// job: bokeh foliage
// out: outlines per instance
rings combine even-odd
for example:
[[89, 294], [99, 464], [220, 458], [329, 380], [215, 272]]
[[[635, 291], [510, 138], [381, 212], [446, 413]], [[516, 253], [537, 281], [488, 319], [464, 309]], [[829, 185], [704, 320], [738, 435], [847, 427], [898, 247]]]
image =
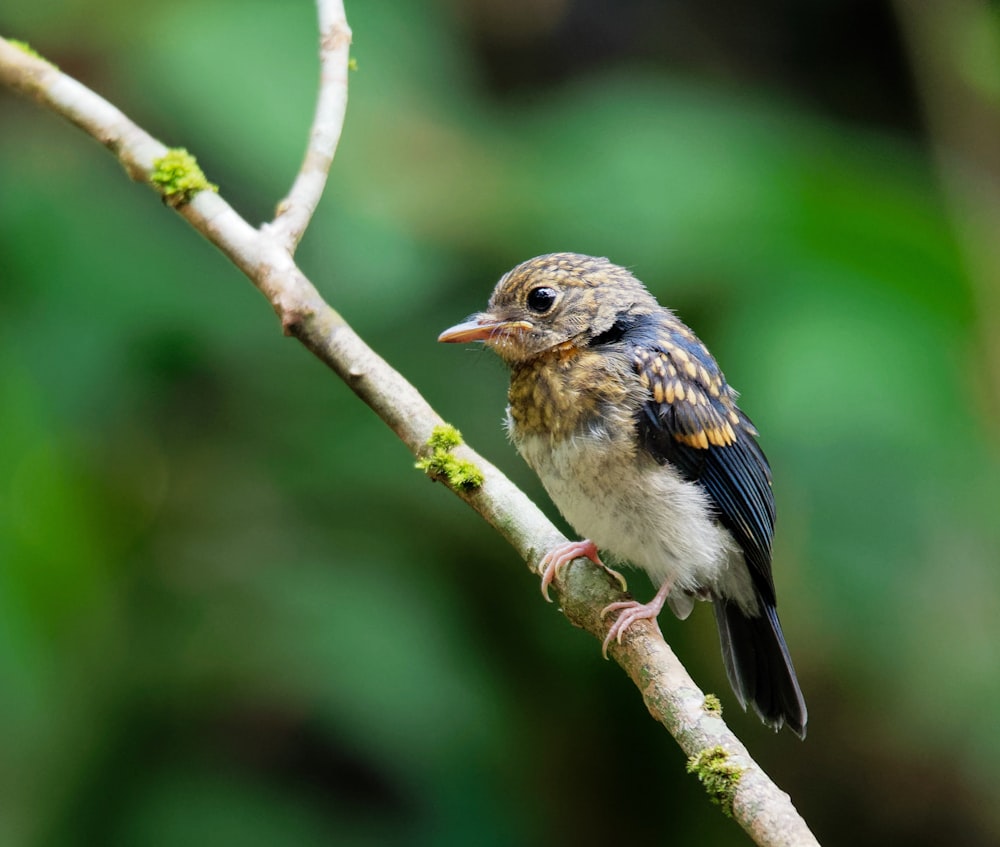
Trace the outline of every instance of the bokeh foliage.
[[[101, 147], [33, 106], [0, 92], [0, 844], [514, 844], [693, 839], [739, 844], [746, 838], [710, 807], [671, 742], [648, 718], [636, 693], [589, 639], [567, 627], [501, 541], [457, 500], [425, 480], [389, 431], [336, 379], [280, 333], [272, 313], [233, 267], [123, 173]], [[334, 306], [474, 444], [552, 511], [500, 430], [506, 374], [491, 356], [435, 345], [436, 333], [482, 305], [499, 273], [535, 253], [577, 249], [628, 264], [710, 344], [758, 425], [774, 468], [779, 512], [776, 570], [782, 617], [811, 711], [809, 741], [769, 733], [739, 711], [726, 685], [708, 610], [684, 624], [663, 618], [665, 636], [824, 840], [865, 844], [991, 843], [1000, 832], [993, 794], [1000, 748], [1000, 556], [998, 430], [981, 336], [984, 320], [921, 135], [833, 117], [776, 87], [727, 84], [642, 61], [595, 62], [559, 82], [498, 94], [487, 82], [461, 3], [349, 3], [357, 60], [346, 129], [326, 199], [300, 250], [301, 264]], [[26, 40], [168, 143], [190, 148], [223, 195], [252, 221], [265, 220], [297, 169], [311, 115], [316, 69], [312, 5], [222, 0], [166, 3], [13, 2], [0, 11], [0, 33]]]

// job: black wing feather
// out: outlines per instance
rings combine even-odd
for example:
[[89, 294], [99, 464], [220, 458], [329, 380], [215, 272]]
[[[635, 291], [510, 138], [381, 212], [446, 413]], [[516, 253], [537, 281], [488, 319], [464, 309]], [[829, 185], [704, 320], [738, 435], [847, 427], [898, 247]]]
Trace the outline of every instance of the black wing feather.
[[778, 620], [771, 565], [775, 512], [769, 464], [755, 439], [757, 431], [736, 405], [736, 393], [729, 387], [713, 358], [692, 332], [667, 311], [646, 317], [626, 329], [624, 337], [638, 377], [648, 392], [636, 419], [642, 446], [661, 464], [669, 463], [687, 479], [701, 486], [714, 506], [719, 522], [727, 528], [741, 548], [761, 607], [751, 614], [730, 598], [718, 596], [713, 599], [727, 676], [743, 707], [750, 702], [765, 722], [776, 729], [787, 723], [798, 736], [805, 738], [807, 711]]
[[643, 404], [638, 421], [640, 439], [657, 462], [673, 464], [685, 478], [701, 485], [714, 505], [720, 522], [729, 530], [741, 548], [757, 587], [766, 603], [774, 604], [775, 595], [771, 571], [771, 548], [776, 517], [769, 464], [755, 439], [756, 431], [749, 419], [735, 405], [735, 393], [726, 383], [712, 356], [685, 326], [684, 333], [667, 330], [661, 325], [655, 339], [648, 334], [633, 348], [636, 370], [650, 389], [649, 399]]
[[749, 612], [730, 597], [714, 596], [715, 613], [727, 676], [743, 708], [750, 702], [764, 722], [778, 730], [786, 722], [800, 738], [805, 738], [808, 713], [775, 609], [774, 582], [771, 575], [771, 543], [774, 536], [774, 495], [771, 489], [771, 470], [756, 440], [757, 430], [736, 405], [736, 392], [728, 386], [715, 360], [696, 336], [668, 310], [620, 319], [599, 341], [625, 348], [647, 393], [636, 416], [640, 443], [658, 463], [674, 466], [684, 478], [700, 485], [713, 505], [719, 521], [730, 532], [742, 550], [760, 605], [756, 612]]

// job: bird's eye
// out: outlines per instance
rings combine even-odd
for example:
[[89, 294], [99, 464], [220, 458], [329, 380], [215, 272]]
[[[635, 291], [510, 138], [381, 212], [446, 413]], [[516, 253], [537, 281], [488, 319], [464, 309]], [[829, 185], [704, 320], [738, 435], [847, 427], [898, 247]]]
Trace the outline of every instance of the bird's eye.
[[557, 298], [557, 293], [555, 289], [548, 287], [539, 287], [530, 291], [527, 297], [527, 305], [531, 310], [539, 313], [543, 313], [549, 310], [552, 306]]

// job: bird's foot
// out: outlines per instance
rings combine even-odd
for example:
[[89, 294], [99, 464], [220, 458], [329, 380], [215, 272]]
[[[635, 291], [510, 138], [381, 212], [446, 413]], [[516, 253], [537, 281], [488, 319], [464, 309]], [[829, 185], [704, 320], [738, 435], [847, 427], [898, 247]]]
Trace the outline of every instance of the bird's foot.
[[568, 542], [558, 545], [549, 551], [541, 560], [539, 564], [542, 569], [541, 590], [544, 597], [547, 601], [551, 602], [548, 590], [553, 581], [559, 576], [559, 572], [574, 559], [581, 557], [586, 557], [599, 566], [619, 582], [623, 591], [627, 591], [627, 584], [623, 575], [617, 571], [605, 565], [599, 556], [596, 545], [590, 539], [574, 542]]
[[671, 581], [662, 584], [653, 599], [648, 604], [642, 604], [634, 600], [622, 601], [611, 603], [602, 610], [601, 615], [602, 619], [612, 612], [621, 612], [611, 626], [602, 644], [602, 656], [607, 659], [607, 652], [612, 640], [620, 644], [624, 633], [638, 620], [651, 620], [655, 623], [657, 618], [663, 607], [671, 588]]

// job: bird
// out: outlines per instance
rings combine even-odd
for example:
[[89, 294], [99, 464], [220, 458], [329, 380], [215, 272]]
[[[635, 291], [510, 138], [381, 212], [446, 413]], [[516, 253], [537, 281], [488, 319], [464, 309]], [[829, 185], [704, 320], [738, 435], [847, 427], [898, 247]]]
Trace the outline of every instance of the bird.
[[510, 370], [506, 426], [514, 446], [539, 477], [553, 503], [583, 540], [557, 545], [540, 560], [544, 596], [567, 563], [584, 555], [625, 584], [621, 574], [604, 563], [601, 553], [616, 563], [644, 570], [657, 590], [651, 601], [619, 600], [602, 609], [602, 619], [617, 612], [602, 646], [603, 655], [639, 620], [656, 621], [666, 603], [679, 619], [688, 618], [697, 600], [712, 602], [728, 681], [744, 711], [750, 703], [763, 722], [776, 731], [785, 726], [804, 740], [808, 713], [777, 614], [771, 559], [776, 512], [769, 464], [758, 442], [759, 432], [737, 404], [737, 396], [706, 346], [670, 309], [661, 306], [635, 274], [605, 258], [567, 252], [542, 255], [517, 265], [499, 279], [485, 310], [442, 332], [437, 340], [448, 343], [481, 342], [498, 354]]

